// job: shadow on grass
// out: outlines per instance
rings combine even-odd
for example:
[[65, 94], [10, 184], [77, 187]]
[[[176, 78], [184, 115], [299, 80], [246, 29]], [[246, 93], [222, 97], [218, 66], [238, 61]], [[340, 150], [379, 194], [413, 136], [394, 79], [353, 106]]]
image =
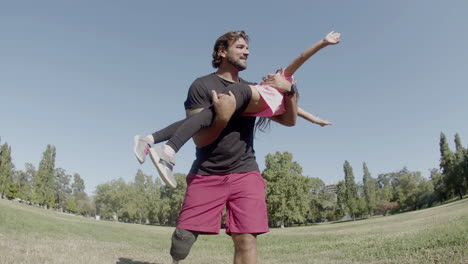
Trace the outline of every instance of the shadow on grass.
[[138, 261], [126, 258], [119, 258], [119, 260], [115, 263], [118, 264], [161, 264], [163, 263], [158, 263], [146, 262]]

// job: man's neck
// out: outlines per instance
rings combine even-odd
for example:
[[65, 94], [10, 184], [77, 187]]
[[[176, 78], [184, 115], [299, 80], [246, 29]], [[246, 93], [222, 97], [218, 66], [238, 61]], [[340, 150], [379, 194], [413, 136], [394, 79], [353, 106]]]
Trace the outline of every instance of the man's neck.
[[233, 82], [240, 82], [238, 74], [240, 72], [236, 69], [232, 69], [234, 68], [229, 69], [226, 67], [220, 67], [216, 73], [218, 76], [228, 81]]

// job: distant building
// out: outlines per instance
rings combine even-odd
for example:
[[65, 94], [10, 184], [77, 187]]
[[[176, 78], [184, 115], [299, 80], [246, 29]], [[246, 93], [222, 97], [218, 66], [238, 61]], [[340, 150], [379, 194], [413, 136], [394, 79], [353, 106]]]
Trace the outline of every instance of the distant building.
[[324, 189], [330, 192], [331, 193], [332, 193], [336, 194], [337, 192], [337, 184], [332, 184], [324, 186]]

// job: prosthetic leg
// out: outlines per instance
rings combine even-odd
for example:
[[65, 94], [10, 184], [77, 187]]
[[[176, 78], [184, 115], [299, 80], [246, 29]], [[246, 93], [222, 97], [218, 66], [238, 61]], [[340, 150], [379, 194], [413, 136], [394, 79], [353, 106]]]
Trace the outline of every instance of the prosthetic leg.
[[170, 253], [173, 259], [174, 264], [178, 263], [186, 258], [189, 253], [192, 246], [197, 239], [198, 233], [182, 229], [176, 228], [172, 236], [172, 243]]

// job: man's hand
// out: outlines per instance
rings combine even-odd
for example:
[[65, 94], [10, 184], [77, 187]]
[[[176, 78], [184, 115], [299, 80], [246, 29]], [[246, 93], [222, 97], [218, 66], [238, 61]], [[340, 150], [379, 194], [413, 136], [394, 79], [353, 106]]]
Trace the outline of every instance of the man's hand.
[[328, 33], [323, 40], [324, 41], [326, 45], [334, 45], [339, 43], [340, 41], [340, 36], [341, 34], [337, 32], [331, 31], [333, 32]]
[[268, 74], [268, 76], [263, 78], [263, 80], [262, 84], [264, 84], [272, 86], [283, 92], [289, 92], [291, 89], [291, 83], [287, 80], [286, 80], [284, 76], [277, 74]]
[[234, 113], [236, 108], [236, 101], [235, 96], [231, 93], [233, 92], [229, 91], [229, 94], [217, 94], [213, 89], [212, 91], [212, 99], [214, 108], [216, 113], [216, 117], [215, 118], [219, 121], [226, 123], [228, 123], [230, 119]]
[[[214, 91], [212, 91], [212, 100], [215, 113], [215, 118], [212, 123], [208, 128], [203, 128], [192, 137], [197, 147], [201, 148], [208, 145], [213, 143], [216, 140], [227, 125], [230, 119], [235, 111], [236, 107], [236, 103], [235, 96], [231, 92], [228, 94], [218, 94]], [[195, 114], [203, 110], [203, 108], [199, 108], [191, 111], [186, 110], [188, 116]]]

